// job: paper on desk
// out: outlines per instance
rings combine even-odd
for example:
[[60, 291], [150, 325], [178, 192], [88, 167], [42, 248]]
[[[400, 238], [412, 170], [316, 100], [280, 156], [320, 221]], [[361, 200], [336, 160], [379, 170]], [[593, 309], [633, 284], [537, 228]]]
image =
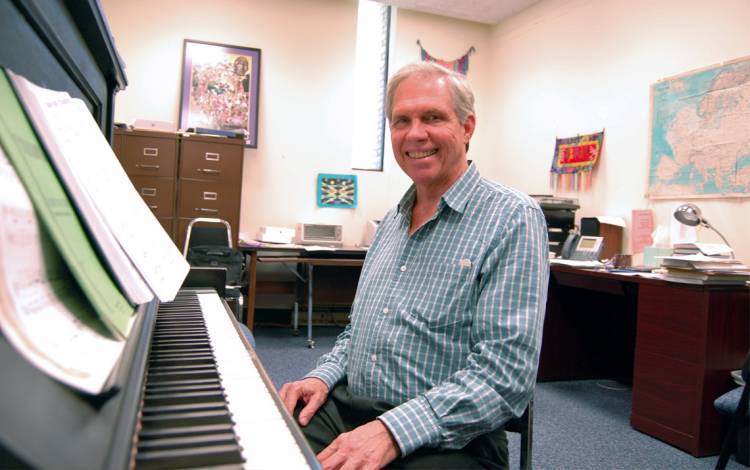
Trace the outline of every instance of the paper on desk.
[[600, 268], [605, 265], [599, 261], [594, 260], [592, 261], [586, 261], [563, 259], [552, 259], [548, 261], [552, 264], [558, 264], [576, 267], [583, 268]]
[[0, 187], [2, 191], [0, 202], [0, 328], [3, 334], [19, 353], [37, 367], [55, 379], [91, 394], [101, 392], [126, 343], [105, 337], [107, 329], [83, 295], [48, 236], [38, 222], [32, 204], [12, 167], [0, 147]]
[[88, 194], [111, 231], [156, 296], [164, 302], [173, 300], [189, 270], [189, 265], [135, 189], [91, 115], [81, 100], [70, 98], [67, 93], [48, 90], [37, 86], [19, 77], [19, 82], [29, 91], [23, 95], [29, 101], [35, 101], [40, 110], [39, 117], [61, 152], [54, 156], [56, 166], [68, 166], [80, 189]]
[[306, 245], [301, 247], [306, 251], [336, 251], [335, 247], [322, 246], [314, 245]]
[[[62, 150], [52, 134], [44, 116], [44, 111], [34, 94], [35, 89], [41, 90], [23, 77], [8, 72], [9, 77], [19, 95], [36, 130], [70, 196], [78, 210], [85, 215], [83, 220], [110, 268], [111, 273], [130, 302], [134, 304], [146, 303], [153, 299], [154, 295], [111, 232], [88, 192], [84, 190], [62, 155]], [[67, 94], [45, 90], [50, 100], [58, 96], [63, 100], [67, 98]]]
[[100, 261], [90, 242], [68, 197], [36, 137], [4, 72], [0, 70], [0, 143], [17, 176], [24, 186], [38, 217], [77, 283], [98, 315], [107, 325], [112, 333], [124, 337], [128, 335], [134, 308], [121, 293]]

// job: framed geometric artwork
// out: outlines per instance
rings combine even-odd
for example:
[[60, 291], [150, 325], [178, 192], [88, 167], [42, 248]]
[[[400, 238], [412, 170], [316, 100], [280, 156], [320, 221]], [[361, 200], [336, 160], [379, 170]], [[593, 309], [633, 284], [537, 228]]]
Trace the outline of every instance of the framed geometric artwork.
[[357, 200], [357, 179], [356, 175], [319, 174], [317, 182], [317, 207], [346, 208], [355, 208]]
[[217, 131], [226, 135], [237, 134], [244, 136], [247, 147], [257, 148], [258, 108], [258, 96], [261, 49], [196, 41], [185, 39], [184, 46], [180, 116], [180, 128], [199, 128]]

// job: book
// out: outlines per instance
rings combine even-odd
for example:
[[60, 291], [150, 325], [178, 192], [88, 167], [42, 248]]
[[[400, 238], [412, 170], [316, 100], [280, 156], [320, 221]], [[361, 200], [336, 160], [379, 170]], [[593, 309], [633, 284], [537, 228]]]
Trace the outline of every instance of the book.
[[[19, 76], [15, 76], [13, 84], [19, 91], [19, 98], [28, 108], [37, 111], [31, 116], [43, 144], [50, 150], [49, 156], [57, 168], [67, 167], [73, 178], [65, 178], [63, 182], [69, 194], [79, 192], [88, 196], [93, 204], [89, 211], [83, 206], [75, 206], [84, 219], [90, 222], [96, 217], [100, 217], [106, 227], [127, 256], [142, 280], [161, 302], [167, 302], [173, 300], [189, 270], [189, 265], [166, 232], [136, 190], [90, 112], [81, 100], [72, 98], [68, 93], [49, 90], [35, 85]], [[134, 273], [129, 279], [133, 281], [138, 279]]]
[[748, 267], [739, 260], [728, 258], [719, 258], [707, 256], [699, 254], [693, 255], [674, 256], [660, 257], [662, 267], [680, 267], [688, 269], [701, 270], [728, 270], [747, 269]]
[[116, 338], [126, 338], [131, 328], [131, 319], [134, 309], [117, 286], [100, 260], [65, 190], [38, 140], [4, 71], [0, 71], [0, 141], [7, 157], [25, 188], [43, 226], [49, 235], [53, 246], [58, 251], [84, 295], [96, 313]]
[[672, 277], [687, 278], [708, 281], [739, 281], [740, 283], [750, 281], [750, 270], [746, 269], [728, 270], [698, 270], [678, 268], [667, 268], [667, 275]]
[[693, 243], [678, 243], [673, 246], [673, 253], [686, 255], [693, 254], [701, 254], [706, 256], [731, 258], [733, 251], [730, 247], [724, 244], [692, 242]]
[[227, 137], [230, 138], [240, 138], [244, 139], [245, 135], [243, 131], [234, 131], [213, 129], [197, 127], [191, 127], [187, 129], [186, 128], [186, 132], [191, 133], [206, 135]]

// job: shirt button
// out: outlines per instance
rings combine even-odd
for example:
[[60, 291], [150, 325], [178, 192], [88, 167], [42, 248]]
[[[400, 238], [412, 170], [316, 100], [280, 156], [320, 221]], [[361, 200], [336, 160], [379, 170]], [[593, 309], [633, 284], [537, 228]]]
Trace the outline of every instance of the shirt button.
[[377, 361], [377, 357], [376, 354], [372, 354], [371, 356], [371, 360], [372, 362], [376, 362]]
[[406, 265], [402, 265], [400, 268], [401, 273], [402, 272], [405, 272], [407, 268], [406, 269]]
[[389, 309], [387, 307], [383, 309], [383, 314], [387, 315], [389, 313]]

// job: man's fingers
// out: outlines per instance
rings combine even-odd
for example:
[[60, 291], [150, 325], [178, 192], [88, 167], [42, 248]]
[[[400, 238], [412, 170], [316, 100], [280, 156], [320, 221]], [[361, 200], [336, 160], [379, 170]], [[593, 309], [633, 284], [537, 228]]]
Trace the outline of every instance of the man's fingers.
[[322, 393], [316, 393], [309, 397], [308, 402], [300, 412], [298, 419], [300, 425], [305, 426], [307, 425], [312, 417], [317, 411], [324, 402], [326, 398], [326, 395]]
[[292, 414], [294, 410], [299, 399], [300, 394], [298, 389], [289, 384], [285, 384], [280, 391], [280, 397], [285, 407], [290, 414]]

